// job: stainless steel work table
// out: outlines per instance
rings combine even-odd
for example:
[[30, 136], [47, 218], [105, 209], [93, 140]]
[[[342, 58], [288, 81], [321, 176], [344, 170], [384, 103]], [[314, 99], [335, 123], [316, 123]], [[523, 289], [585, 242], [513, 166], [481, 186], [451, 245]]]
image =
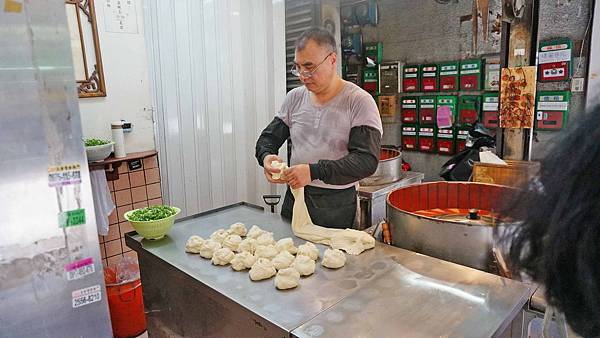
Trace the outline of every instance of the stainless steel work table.
[[367, 186], [360, 185], [358, 189], [358, 193], [360, 204], [360, 210], [359, 229], [368, 228], [379, 223], [382, 219], [386, 217], [386, 205], [387, 195], [392, 191], [407, 186], [421, 183], [424, 178], [424, 173], [406, 171], [402, 171], [400, 179], [394, 182], [381, 185]]
[[[276, 291], [272, 279], [253, 283], [246, 272], [235, 272], [229, 267], [213, 266], [210, 261], [184, 252], [185, 240], [194, 234], [207, 238], [213, 231], [236, 222], [243, 222], [249, 227], [254, 224], [274, 233], [275, 238], [293, 237], [297, 246], [305, 241], [292, 236], [290, 225], [279, 216], [244, 203], [186, 218], [177, 222], [166, 238], [158, 241], [143, 240], [133, 232], [126, 235], [126, 244], [137, 252], [140, 264], [145, 305], [149, 312], [150, 329], [156, 324], [163, 329], [149, 332], [151, 336], [174, 334], [184, 336], [240, 337], [337, 336], [383, 337], [388, 336], [440, 336], [483, 337], [502, 333], [525, 304], [534, 290], [527, 285], [458, 265], [378, 243], [375, 248], [357, 256], [348, 256], [346, 266], [338, 270], [328, 270], [318, 264], [315, 274], [301, 280], [298, 288], [286, 291]], [[322, 256], [324, 247], [320, 246]]]

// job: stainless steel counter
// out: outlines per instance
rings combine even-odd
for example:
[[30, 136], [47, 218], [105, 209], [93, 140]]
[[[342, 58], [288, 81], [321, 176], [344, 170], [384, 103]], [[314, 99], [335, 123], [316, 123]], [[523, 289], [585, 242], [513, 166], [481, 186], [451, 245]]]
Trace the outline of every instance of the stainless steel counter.
[[360, 205], [360, 217], [358, 223], [359, 224], [358, 229], [365, 229], [379, 223], [380, 220], [386, 216], [386, 199], [388, 194], [392, 191], [399, 188], [415, 184], [421, 183], [424, 178], [424, 174], [417, 172], [406, 172], [401, 172], [401, 177], [398, 181], [382, 185], [368, 186], [361, 185], [358, 190], [358, 193]]
[[397, 181], [390, 183], [381, 185], [365, 186], [361, 185], [358, 190], [358, 195], [365, 198], [374, 199], [381, 196], [386, 196], [393, 190], [406, 186], [421, 183], [424, 178], [424, 174], [422, 173], [409, 171], [407, 172], [402, 172], [401, 178]]
[[[126, 234], [127, 245], [137, 251], [140, 263], [146, 307], [150, 310], [149, 321], [156, 320], [169, 329], [163, 335], [231, 337], [283, 337], [292, 334], [302, 337], [314, 336], [322, 331], [322, 336], [355, 336], [358, 331], [365, 337], [382, 337], [399, 329], [407, 336], [472, 332], [466, 336], [481, 337], [501, 331], [514, 317], [534, 291], [526, 285], [468, 268], [382, 244], [358, 256], [349, 256], [345, 267], [338, 270], [323, 269], [318, 263], [315, 275], [302, 279], [298, 288], [287, 291], [276, 291], [272, 280], [252, 282], [246, 272], [235, 272], [229, 267], [218, 267], [211, 265], [210, 261], [184, 252], [185, 241], [193, 233], [207, 238], [214, 230], [226, 227], [235, 222], [243, 222], [249, 227], [254, 224], [274, 233], [276, 238], [293, 237], [297, 246], [304, 241], [292, 236], [290, 225], [278, 216], [247, 205], [238, 205], [178, 221], [165, 239], [154, 242], [142, 239], [134, 233]], [[150, 336], [161, 336], [160, 332], [154, 331], [149, 323]]]
[[405, 250], [400, 249], [391, 256], [395, 266], [383, 275], [373, 278], [368, 288], [359, 290], [292, 332], [295, 337], [460, 337], [498, 337], [504, 334], [529, 298], [533, 290], [521, 283]]

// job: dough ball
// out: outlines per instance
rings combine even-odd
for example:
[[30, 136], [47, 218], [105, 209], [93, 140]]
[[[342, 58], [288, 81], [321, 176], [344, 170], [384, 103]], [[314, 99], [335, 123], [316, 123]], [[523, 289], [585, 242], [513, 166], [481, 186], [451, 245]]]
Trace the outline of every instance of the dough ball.
[[211, 259], [216, 251], [221, 248], [221, 244], [211, 239], [206, 241], [205, 241], [203, 246], [202, 247], [199, 251], [200, 256], [204, 258]]
[[244, 224], [239, 222], [231, 225], [230, 224], [229, 231], [231, 234], [235, 234], [242, 237], [246, 235], [247, 234], [247, 230]]
[[304, 255], [301, 255], [296, 257], [291, 266], [291, 267], [295, 269], [299, 272], [301, 276], [307, 276], [313, 274], [315, 270], [316, 266], [315, 261], [310, 258], [309, 257]]
[[269, 245], [265, 246], [257, 245], [255, 251], [254, 255], [260, 258], [265, 258], [270, 260], [274, 258], [278, 253], [278, 252], [274, 245]]
[[256, 262], [257, 258], [249, 252], [240, 252], [242, 253], [235, 254], [235, 255], [231, 262], [230, 262], [233, 269], [237, 271], [245, 270], [246, 269], [250, 269], [255, 262]]
[[278, 271], [274, 281], [276, 288], [281, 290], [294, 288], [298, 286], [300, 278], [300, 273], [296, 269], [292, 268], [287, 268]]
[[223, 241], [222, 246], [230, 249], [233, 251], [237, 251], [239, 246], [242, 241], [242, 239], [239, 235], [233, 234], [231, 235], [230, 235]]
[[306, 243], [299, 246], [298, 248], [297, 255], [300, 256], [307, 256], [311, 259], [316, 261], [319, 257], [319, 250], [314, 244], [310, 242], [306, 242]]
[[214, 252], [212, 259], [212, 264], [217, 265], [225, 265], [229, 264], [234, 257], [235, 255], [231, 249], [225, 247], [219, 249]]
[[336, 249], [326, 249], [324, 253], [322, 263], [321, 261], [322, 266], [329, 268], [334, 269], [340, 268], [344, 266], [346, 261], [346, 257], [344, 253], [340, 250]]
[[285, 251], [282, 251], [278, 254], [272, 259], [272, 262], [276, 269], [279, 270], [289, 268], [292, 263], [293, 262], [295, 257], [287, 251], [283, 250]]
[[357, 255], [361, 253], [365, 250], [373, 248], [375, 244], [375, 239], [371, 236], [365, 232], [352, 229], [345, 229], [344, 231], [340, 232], [331, 238], [331, 247], [334, 249], [338, 249], [343, 250], [352, 255]]
[[277, 173], [273, 173], [271, 174], [272, 178], [277, 180], [281, 179], [285, 179], [285, 174], [284, 176], [283, 170], [287, 169], [288, 167], [286, 163], [285, 162], [273, 161], [271, 163], [272, 168], [280, 169], [281, 171]]
[[294, 244], [292, 238], [288, 237], [289, 238], [284, 238], [279, 240], [276, 244], [276, 247], [280, 252], [284, 250], [288, 252], [293, 255], [297, 253], [297, 248]]
[[252, 238], [256, 239], [261, 235], [264, 233], [266, 233], [266, 231], [261, 229], [259, 226], [255, 225], [253, 225], [247, 233], [246, 236], [248, 238]]
[[256, 262], [252, 266], [249, 272], [249, 276], [251, 280], [256, 281], [271, 278], [276, 274], [276, 270], [270, 260], [263, 258], [258, 258]]
[[229, 231], [224, 229], [221, 229], [217, 230], [210, 235], [210, 239], [211, 239], [221, 244], [222, 244], [225, 239], [228, 235], [229, 237]]
[[252, 254], [254, 254], [256, 246], [256, 240], [253, 238], [244, 238], [240, 243], [238, 247], [238, 252], [248, 252]]
[[205, 241], [203, 238], [196, 235], [191, 235], [186, 242], [185, 249], [186, 252], [195, 254], [199, 253]]
[[265, 232], [257, 238], [256, 243], [258, 245], [264, 245], [262, 246], [270, 245], [274, 245], [277, 243], [276, 242], [273, 237], [273, 234], [269, 232]]

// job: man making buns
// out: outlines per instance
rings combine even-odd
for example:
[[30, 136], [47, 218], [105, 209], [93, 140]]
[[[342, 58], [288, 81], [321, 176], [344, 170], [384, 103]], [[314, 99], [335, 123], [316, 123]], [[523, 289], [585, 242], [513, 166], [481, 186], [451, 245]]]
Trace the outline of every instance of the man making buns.
[[[326, 30], [321, 28], [311, 28], [303, 33], [296, 43], [294, 64], [291, 73], [299, 77], [303, 85], [290, 91], [277, 115], [262, 132], [256, 143], [256, 157], [260, 165], [264, 167], [265, 175], [269, 183], [288, 184], [293, 189], [304, 187], [305, 199], [309, 213], [314, 224], [337, 228], [350, 228], [354, 223], [357, 200], [356, 185], [359, 180], [373, 174], [378, 165], [382, 131], [382, 125], [377, 106], [372, 96], [361, 88], [342, 79], [337, 73], [336, 39]], [[279, 149], [289, 137], [292, 145], [290, 167], [284, 171], [284, 179], [273, 179], [271, 174], [281, 172], [271, 164], [275, 161], [286, 162], [277, 155]], [[281, 212], [282, 216], [291, 220], [294, 198], [288, 187]]]

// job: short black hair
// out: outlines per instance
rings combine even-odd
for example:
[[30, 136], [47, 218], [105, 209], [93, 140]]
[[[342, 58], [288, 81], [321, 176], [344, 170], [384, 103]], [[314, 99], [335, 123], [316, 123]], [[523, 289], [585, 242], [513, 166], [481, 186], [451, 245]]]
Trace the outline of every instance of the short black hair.
[[510, 262], [513, 267], [526, 273], [535, 281], [545, 284], [547, 302], [564, 313], [568, 323], [577, 334], [586, 337], [600, 337], [600, 146], [600, 106], [597, 106], [579, 118], [578, 122], [557, 136], [557, 140], [549, 156], [542, 160], [540, 174], [533, 184], [509, 204], [505, 214], [523, 221], [522, 225], [515, 228], [515, 233], [504, 238], [510, 247]]
[[317, 43], [320, 47], [327, 47], [332, 52], [336, 52], [337, 49], [335, 37], [331, 33], [331, 32], [321, 27], [312, 27], [302, 33], [298, 39], [295, 44], [295, 50], [302, 51], [306, 46], [309, 41], [313, 41]]

